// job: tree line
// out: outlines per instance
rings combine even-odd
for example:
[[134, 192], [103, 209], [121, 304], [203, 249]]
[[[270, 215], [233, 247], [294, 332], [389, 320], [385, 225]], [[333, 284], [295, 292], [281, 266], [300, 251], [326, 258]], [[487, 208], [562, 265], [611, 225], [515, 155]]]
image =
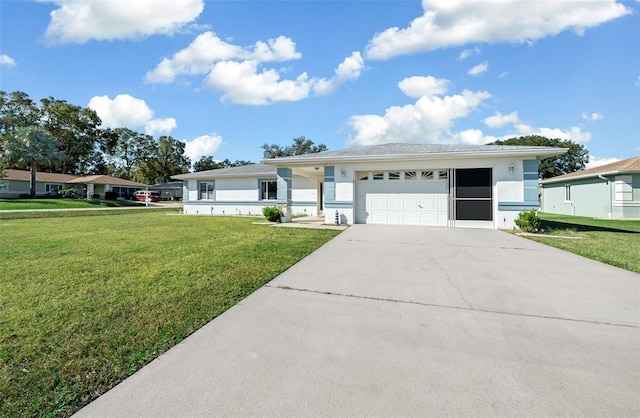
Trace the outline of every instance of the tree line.
[[[101, 128], [102, 122], [94, 110], [76, 105], [52, 97], [42, 98], [38, 104], [25, 93], [20, 91], [9, 93], [0, 90], [0, 174], [3, 168], [11, 168], [80, 175], [104, 174], [148, 184], [153, 184], [171, 181], [171, 176], [188, 172], [192, 162], [185, 154], [185, 143], [170, 136], [155, 137], [127, 128]], [[539, 165], [539, 177], [543, 179], [584, 169], [589, 160], [588, 151], [585, 147], [570, 140], [552, 139], [535, 135], [530, 135], [493, 142], [497, 145], [551, 146], [568, 148], [568, 152], [560, 156], [542, 160]], [[316, 144], [303, 136], [293, 139], [293, 145], [285, 146], [265, 143], [262, 147], [264, 159], [315, 153], [329, 150], [325, 144]], [[246, 160], [229, 160], [217, 161], [211, 156], [204, 156], [193, 164], [194, 171], [200, 171], [238, 166], [254, 163]]]
[[148, 184], [170, 181], [171, 176], [187, 172], [192, 163], [184, 153], [186, 144], [169, 136], [162, 136], [158, 138], [126, 128], [101, 128], [102, 121], [94, 110], [51, 97], [41, 99], [39, 105], [24, 92], [18, 91], [10, 93], [0, 90], [0, 147], [3, 168], [32, 169], [35, 165], [39, 171], [79, 175], [104, 174]]

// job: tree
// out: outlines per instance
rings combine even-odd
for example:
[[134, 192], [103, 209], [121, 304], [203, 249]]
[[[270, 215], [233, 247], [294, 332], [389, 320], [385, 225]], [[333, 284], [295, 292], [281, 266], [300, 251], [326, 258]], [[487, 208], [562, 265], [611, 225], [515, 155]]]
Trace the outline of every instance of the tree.
[[105, 150], [111, 165], [111, 174], [118, 177], [131, 180], [144, 162], [152, 158], [156, 149], [156, 144], [152, 136], [140, 133], [127, 128], [115, 128], [117, 129], [107, 131], [108, 143], [101, 148]]
[[150, 184], [161, 183], [170, 181], [171, 176], [186, 173], [191, 163], [189, 159], [184, 153], [186, 144], [169, 136], [161, 136], [155, 145], [153, 150], [152, 157], [141, 165], [140, 169], [135, 175], [134, 179], [140, 182]]
[[193, 164], [193, 168], [195, 172], [217, 169], [233, 167], [255, 164], [253, 162], [244, 160], [238, 160], [231, 162], [228, 158], [222, 161], [218, 161], [214, 160], [212, 156], [204, 156], [199, 160]]
[[546, 137], [535, 135], [496, 141], [490, 145], [540, 146], [567, 148], [568, 150], [565, 154], [558, 156], [545, 159], [540, 162], [538, 168], [539, 178], [544, 179], [561, 175], [577, 171], [583, 170], [589, 161], [588, 150], [582, 145], [576, 143], [571, 140], [564, 140], [556, 138], [552, 139]]
[[21, 127], [16, 130], [15, 133], [7, 138], [5, 152], [7, 160], [27, 163], [30, 168], [30, 196], [35, 198], [36, 192], [36, 173], [40, 164], [47, 164], [53, 161], [59, 161], [64, 160], [65, 155], [58, 150], [60, 143], [45, 130], [40, 127]]
[[40, 100], [42, 105], [40, 110], [42, 126], [52, 135], [61, 142], [60, 149], [67, 157], [61, 168], [55, 167], [46, 167], [53, 171], [59, 171], [63, 173], [82, 174], [89, 169], [91, 156], [97, 151], [97, 145], [104, 134], [103, 130], [99, 128], [102, 122], [94, 110], [70, 104], [63, 100], [59, 100], [49, 97]]
[[275, 144], [265, 144], [261, 147], [264, 151], [263, 155], [265, 159], [285, 157], [299, 155], [315, 153], [325, 151], [328, 149], [326, 145], [320, 144], [316, 146], [312, 140], [307, 139], [303, 136], [293, 140], [293, 145], [285, 147]]
[[22, 127], [35, 126], [39, 125], [40, 119], [40, 112], [36, 104], [26, 93], [19, 91], [15, 91], [9, 94], [4, 91], [0, 91], [0, 136], [5, 136], [14, 133], [16, 129]]

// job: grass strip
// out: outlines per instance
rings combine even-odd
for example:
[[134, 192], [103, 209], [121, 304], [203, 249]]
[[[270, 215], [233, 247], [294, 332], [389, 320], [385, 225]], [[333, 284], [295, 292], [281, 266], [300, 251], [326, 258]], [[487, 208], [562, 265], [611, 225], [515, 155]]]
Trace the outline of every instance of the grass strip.
[[[524, 236], [526, 238], [579, 255], [640, 274], [640, 220], [620, 220], [600, 219], [543, 213], [539, 213], [545, 233], [538, 236]], [[585, 239], [562, 238], [557, 236], [581, 237]], [[547, 238], [554, 235], [554, 239]]]
[[0, 210], [29, 210], [52, 209], [65, 209], [88, 208], [128, 207], [135, 206], [144, 206], [144, 203], [136, 201], [117, 200], [79, 199], [45, 198], [39, 199], [0, 199]]
[[339, 233], [331, 230], [280, 228], [252, 225], [252, 218], [173, 216], [157, 212], [134, 213], [122, 210], [127, 216], [91, 216], [42, 219], [0, 220], [0, 258], [3, 264], [0, 277], [0, 416], [68, 416], [97, 397], [226, 310]]

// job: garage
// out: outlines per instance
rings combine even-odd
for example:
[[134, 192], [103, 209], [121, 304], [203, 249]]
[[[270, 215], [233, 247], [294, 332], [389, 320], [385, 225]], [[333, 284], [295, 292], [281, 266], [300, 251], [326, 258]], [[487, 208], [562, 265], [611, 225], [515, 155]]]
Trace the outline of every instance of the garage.
[[448, 170], [444, 169], [433, 170], [406, 170], [366, 171], [358, 172], [355, 190], [355, 223], [382, 224], [447, 226], [448, 222]]

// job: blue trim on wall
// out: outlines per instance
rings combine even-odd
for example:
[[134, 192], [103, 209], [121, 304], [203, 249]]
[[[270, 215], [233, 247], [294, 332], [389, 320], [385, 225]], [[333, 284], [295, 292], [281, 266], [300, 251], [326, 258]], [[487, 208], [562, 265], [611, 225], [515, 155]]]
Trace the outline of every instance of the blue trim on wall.
[[325, 201], [325, 208], [329, 209], [338, 208], [353, 208], [353, 202], [351, 201], [337, 201], [333, 200], [335, 201]]
[[[216, 205], [227, 206], [269, 206], [278, 205], [282, 203], [276, 200], [247, 201], [229, 201], [199, 200], [197, 201], [183, 201], [183, 204], [193, 205], [212, 206]], [[313, 201], [295, 201], [290, 203], [293, 206], [317, 206], [317, 202]]]
[[539, 201], [524, 201], [522, 202], [498, 202], [498, 210], [505, 211], [519, 211], [535, 209], [539, 209]]
[[324, 192], [325, 202], [334, 201], [336, 196], [335, 191], [335, 178], [334, 174], [335, 170], [334, 166], [324, 166]]
[[523, 160], [523, 171], [526, 172], [533, 172], [537, 173], [538, 171], [538, 160]]
[[288, 168], [277, 168], [277, 197], [278, 201], [286, 202], [287, 205], [291, 203], [292, 191], [292, 170]]

